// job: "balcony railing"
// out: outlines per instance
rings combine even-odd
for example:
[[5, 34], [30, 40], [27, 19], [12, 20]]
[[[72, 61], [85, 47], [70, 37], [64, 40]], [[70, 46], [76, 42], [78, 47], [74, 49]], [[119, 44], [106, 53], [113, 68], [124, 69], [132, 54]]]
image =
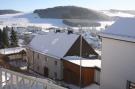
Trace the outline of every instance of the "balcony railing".
[[127, 81], [127, 89], [135, 89], [135, 83], [131, 82], [132, 81]]
[[0, 89], [68, 89], [63, 87], [62, 87], [58, 85], [57, 85], [50, 81], [45, 79], [36, 78], [36, 77], [29, 76], [15, 72], [7, 69], [1, 68], [0, 69]]

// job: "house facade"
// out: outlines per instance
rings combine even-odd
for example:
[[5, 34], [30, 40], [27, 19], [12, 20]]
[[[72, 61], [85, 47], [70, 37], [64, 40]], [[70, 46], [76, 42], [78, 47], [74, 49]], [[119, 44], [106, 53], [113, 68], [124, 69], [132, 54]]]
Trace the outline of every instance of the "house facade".
[[50, 77], [49, 78], [61, 80], [63, 75], [62, 74], [62, 64], [60, 58], [51, 57], [51, 56], [38, 52], [31, 49], [27, 49], [27, 57], [29, 65], [29, 69], [31, 69], [36, 72], [46, 77]]
[[[45, 76], [53, 79], [62, 80], [63, 78], [63, 66], [62, 59], [64, 56], [71, 55], [79, 55], [79, 46], [80, 36], [75, 34], [59, 33], [49, 33], [46, 35], [40, 35], [34, 38], [28, 46], [27, 49], [27, 57], [29, 65], [29, 68], [36, 72]], [[89, 57], [90, 53], [92, 55], [98, 56], [97, 54], [87, 42], [83, 39], [83, 46], [84, 46], [82, 50], [83, 50], [83, 54], [81, 54], [85, 57]], [[88, 48], [85, 48], [86, 47]]]
[[101, 79], [101, 89], [134, 89], [135, 87], [135, 76], [134, 78], [135, 72], [134, 70], [135, 66], [135, 30], [135, 19], [133, 18], [125, 18], [119, 20], [109, 28], [101, 34], [100, 35], [102, 38], [102, 62]]

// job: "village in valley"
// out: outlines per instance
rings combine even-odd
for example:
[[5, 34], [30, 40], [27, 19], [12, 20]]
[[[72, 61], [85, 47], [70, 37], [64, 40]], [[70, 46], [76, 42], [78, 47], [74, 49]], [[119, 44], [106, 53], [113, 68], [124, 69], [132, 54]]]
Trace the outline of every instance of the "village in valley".
[[115, 9], [95, 11], [95, 10], [88, 9], [75, 6], [56, 6], [56, 7], [44, 9], [38, 9], [32, 12], [20, 12], [7, 10], [5, 14], [4, 10], [0, 10], [0, 89], [135, 89], [135, 74], [134, 70], [135, 66], [135, 54], [135, 24], [135, 11], [121, 10], [115, 10]]

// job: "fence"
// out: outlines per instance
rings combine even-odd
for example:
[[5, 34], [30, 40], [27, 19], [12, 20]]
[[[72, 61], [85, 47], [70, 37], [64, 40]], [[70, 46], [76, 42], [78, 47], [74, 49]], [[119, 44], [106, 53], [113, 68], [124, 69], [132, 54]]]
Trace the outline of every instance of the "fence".
[[55, 84], [52, 82], [46, 79], [42, 79], [30, 76], [29, 76], [15, 72], [7, 69], [1, 68], [0, 69], [0, 89], [68, 89]]

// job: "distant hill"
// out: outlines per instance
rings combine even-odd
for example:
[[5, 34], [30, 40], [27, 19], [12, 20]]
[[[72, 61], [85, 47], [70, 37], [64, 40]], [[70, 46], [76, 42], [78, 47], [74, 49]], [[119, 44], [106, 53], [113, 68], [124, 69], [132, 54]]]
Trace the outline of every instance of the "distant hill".
[[0, 10], [0, 15], [7, 14], [12, 14], [19, 13], [19, 11], [13, 10]]
[[96, 27], [101, 26], [101, 24], [95, 21], [87, 20], [73, 19], [67, 19], [63, 20], [63, 23], [69, 26], [74, 27], [78, 27], [80, 25], [84, 27]]
[[110, 20], [110, 17], [102, 13], [89, 9], [80, 7], [72, 6], [58, 6], [58, 7], [43, 9], [38, 9], [33, 12], [36, 13], [42, 18], [49, 18], [64, 19], [82, 19], [97, 20]]

